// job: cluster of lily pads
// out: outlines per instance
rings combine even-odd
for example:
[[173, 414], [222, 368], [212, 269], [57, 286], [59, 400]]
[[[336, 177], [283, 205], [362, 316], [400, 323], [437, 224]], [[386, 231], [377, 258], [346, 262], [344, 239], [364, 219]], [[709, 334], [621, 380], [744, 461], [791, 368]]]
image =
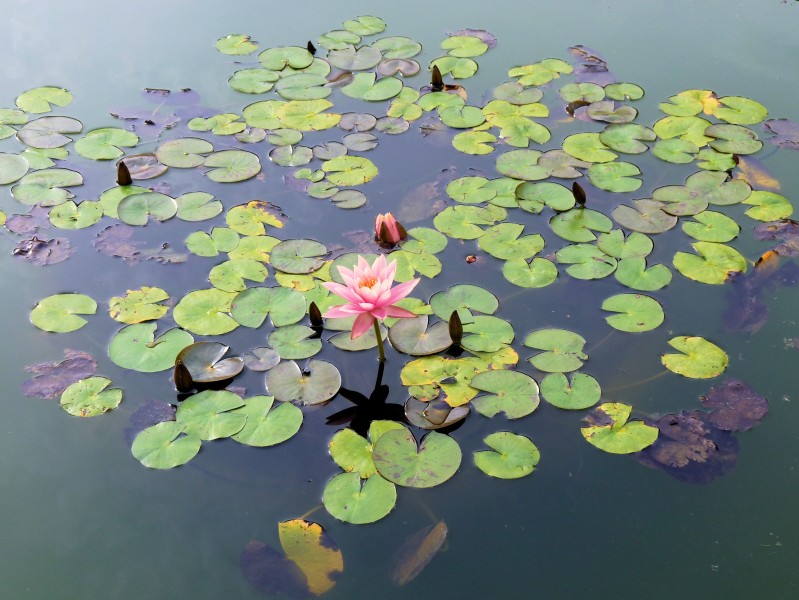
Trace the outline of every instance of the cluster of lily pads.
[[[0, 137], [23, 143], [22, 151], [0, 153], [0, 183], [31, 212], [2, 219], [10, 231], [25, 237], [52, 226], [67, 231], [111, 223], [94, 240], [98, 250], [128, 259], [147, 258], [130, 238], [130, 230], [171, 219], [208, 224], [184, 239], [189, 254], [215, 262], [206, 275], [211, 285], [173, 300], [167, 290], [149, 285], [108, 299], [108, 316], [125, 325], [111, 338], [108, 357], [121, 368], [143, 372], [174, 372], [177, 387], [197, 391], [135, 435], [131, 452], [147, 467], [171, 468], [188, 462], [206, 441], [227, 437], [257, 447], [284, 442], [300, 430], [304, 406], [328, 403], [340, 392], [343, 378], [334, 363], [313, 358], [326, 342], [343, 351], [370, 350], [377, 342], [374, 331], [351, 340], [352, 319], [326, 319], [323, 329], [308, 315], [311, 305], [322, 311], [343, 301], [320, 284], [341, 279], [338, 266], [351, 268], [362, 255], [372, 262], [383, 249], [376, 245], [334, 250], [316, 239], [281, 239], [278, 235], [292, 211], [264, 198], [229, 207], [203, 190], [172, 197], [161, 187], [141, 183], [179, 170], [229, 185], [259, 176], [266, 161], [287, 170], [289, 182], [312, 202], [328, 198], [333, 206], [318, 210], [370, 208], [367, 184], [380, 174], [377, 163], [362, 155], [404, 131], [447, 137], [455, 151], [474, 156], [497, 154], [493, 178], [476, 175], [452, 178], [441, 192], [448, 199], [387, 256], [397, 262], [397, 281], [435, 278], [444, 268], [439, 256], [453, 240], [474, 249], [509, 282], [529, 295], [562, 279], [589, 280], [611, 277], [630, 290], [602, 300], [610, 328], [635, 335], [661, 326], [665, 312], [656, 294], [677, 274], [700, 283], [720, 285], [749, 271], [752, 263], [730, 244], [742, 229], [725, 207], [744, 203], [748, 218], [768, 223], [787, 219], [794, 209], [751, 157], [764, 146], [753, 126], [764, 121], [768, 111], [755, 100], [700, 90], [682, 91], [659, 105], [665, 116], [651, 126], [635, 123], [644, 90], [636, 84], [617, 81], [599, 54], [581, 46], [571, 48], [572, 62], [550, 58], [512, 68], [484, 106], [469, 104], [465, 82], [479, 70], [475, 59], [497, 43], [490, 33], [480, 30], [457, 31], [442, 42], [440, 56], [420, 66], [421, 43], [402, 36], [378, 37], [387, 27], [380, 18], [363, 16], [304, 45], [262, 49], [247, 34], [219, 38], [215, 47], [240, 65], [227, 82], [235, 91], [257, 97], [233, 114], [183, 107], [190, 119], [123, 114], [134, 129], [107, 127], [84, 132], [82, 123], [67, 116], [40, 116], [73, 100], [68, 90], [42, 86], [19, 95], [15, 108], [0, 110]], [[429, 487], [448, 481], [462, 464], [461, 447], [446, 432], [472, 412], [515, 420], [535, 412], [542, 399], [562, 410], [594, 409], [581, 433], [592, 445], [611, 453], [637, 453], [658, 443], [658, 423], [630, 419], [631, 405], [603, 402], [600, 382], [584, 371], [586, 339], [577, 332], [549, 326], [521, 332], [498, 314], [502, 300], [484, 287], [464, 282], [434, 293], [429, 299], [407, 298], [397, 304], [419, 315], [414, 319], [386, 319], [380, 330], [398, 353], [411, 357], [400, 372], [408, 393], [403, 422], [378, 419], [363, 434], [344, 428], [329, 440], [330, 456], [343, 470], [326, 484], [322, 501], [331, 515], [346, 522], [369, 523], [388, 515], [397, 501], [396, 486]], [[483, 440], [489, 449], [474, 454], [475, 466], [494, 478], [516, 478], [532, 473], [540, 453], [529, 437], [501, 430]], [[678, 335], [668, 342], [676, 352], [661, 355], [665, 368], [684, 377], [707, 379], [720, 376], [729, 364], [725, 351], [701, 335]], [[29, 315], [33, 325], [50, 332], [77, 331], [98, 309], [97, 300], [78, 292], [41, 298]], [[109, 379], [80, 372], [60, 393], [62, 407], [75, 416], [94, 416], [116, 407], [124, 394]], [[130, 177], [91, 200], [75, 201], [72, 189], [84, 183], [75, 154], [87, 160], [123, 162]], [[633, 157], [649, 153], [663, 166], [694, 164], [697, 170], [683, 181], [656, 188], [649, 198], [631, 198], [644, 183]], [[69, 238], [40, 239], [22, 239], [14, 253], [39, 265], [64, 259]], [[648, 264], [656, 236], [680, 223], [694, 252], [677, 251], [670, 264]], [[195, 336], [220, 337], [242, 327], [264, 331], [267, 343], [230, 360], [226, 344], [195, 340]], [[244, 369], [265, 372], [265, 395], [244, 396], [225, 389], [205, 389], [204, 384], [228, 380]], [[799, 147], [799, 129], [791, 121], [771, 120], [763, 125], [776, 145]], [[365, 104], [363, 112], [336, 113], [329, 98], [338, 93]], [[552, 149], [553, 131], [563, 122], [583, 122], [587, 131], [566, 136]], [[154, 153], [134, 154], [142, 131], [161, 136]], [[553, 236], [525, 232], [525, 227], [546, 222]], [[187, 93], [147, 90], [165, 100]], [[531, 354], [521, 363], [516, 339]], [[166, 254], [150, 254], [164, 262], [179, 262]], [[453, 318], [463, 330], [453, 336]], [[429, 430], [418, 445], [417, 430]]]

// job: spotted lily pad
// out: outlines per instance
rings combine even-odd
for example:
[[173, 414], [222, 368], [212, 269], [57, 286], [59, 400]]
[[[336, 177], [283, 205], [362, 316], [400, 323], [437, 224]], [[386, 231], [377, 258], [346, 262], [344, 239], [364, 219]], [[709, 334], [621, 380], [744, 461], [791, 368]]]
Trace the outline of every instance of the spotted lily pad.
[[540, 454], [536, 446], [527, 437], [504, 431], [489, 435], [482, 441], [493, 450], [491, 451], [480, 451], [473, 453], [476, 466], [487, 475], [503, 479], [515, 479], [528, 475], [533, 472], [540, 459]]
[[51, 295], [39, 301], [30, 314], [30, 322], [44, 331], [63, 333], [74, 331], [84, 326], [88, 321], [79, 315], [95, 314], [97, 309], [97, 303], [91, 298], [83, 294], [71, 293]]
[[658, 436], [658, 428], [650, 426], [641, 421], [630, 421], [631, 406], [620, 403], [605, 403], [594, 409], [585, 420], [590, 424], [580, 430], [583, 436], [589, 443], [604, 451], [615, 454], [628, 454], [638, 452], [653, 444]]
[[114, 364], [124, 368], [142, 372], [158, 372], [173, 368], [178, 354], [181, 350], [194, 342], [193, 337], [189, 333], [178, 328], [170, 329], [156, 338], [156, 323], [140, 323], [126, 326], [114, 335], [109, 345], [108, 352], [110, 358]]
[[324, 403], [332, 399], [338, 392], [341, 386], [341, 376], [337, 368], [332, 364], [325, 361], [313, 359], [308, 362], [306, 370], [301, 370], [297, 363], [292, 360], [285, 360], [268, 371], [266, 378], [266, 384], [268, 392], [281, 402], [296, 402], [305, 405], [314, 405]]
[[404, 429], [389, 431], [380, 436], [374, 444], [373, 459], [379, 474], [397, 485], [422, 488], [432, 487], [441, 484], [453, 476], [461, 463], [461, 449], [451, 437], [432, 431], [425, 436], [418, 448], [411, 430]]
[[109, 303], [109, 312], [111, 317], [118, 321], [129, 324], [158, 319], [166, 314], [168, 307], [157, 303], [168, 300], [169, 296], [162, 288], [144, 286], [137, 290], [129, 290], [124, 297], [112, 297]]
[[727, 367], [729, 360], [727, 355], [721, 348], [701, 337], [693, 336], [678, 336], [670, 340], [669, 344], [682, 354], [665, 354], [661, 356], [661, 360], [665, 367], [671, 371], [689, 378], [707, 379], [720, 375]]
[[121, 389], [105, 389], [112, 383], [109, 379], [95, 376], [77, 381], [65, 389], [60, 398], [60, 405], [65, 411], [74, 416], [85, 417], [91, 417], [99, 415], [117, 407], [122, 399], [123, 393]]

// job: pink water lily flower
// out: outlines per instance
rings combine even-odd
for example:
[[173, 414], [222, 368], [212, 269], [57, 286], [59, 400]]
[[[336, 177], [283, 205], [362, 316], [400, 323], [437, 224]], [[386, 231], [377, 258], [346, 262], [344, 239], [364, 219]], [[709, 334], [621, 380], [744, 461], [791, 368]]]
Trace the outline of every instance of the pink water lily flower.
[[397, 267], [396, 261], [387, 262], [385, 256], [381, 255], [370, 266], [364, 257], [359, 256], [358, 263], [353, 270], [338, 266], [339, 272], [346, 285], [333, 282], [322, 283], [328, 290], [348, 301], [346, 304], [332, 307], [323, 314], [324, 318], [339, 318], [357, 315], [350, 338], [355, 339], [367, 332], [375, 323], [376, 319], [382, 320], [387, 317], [414, 318], [417, 314], [393, 304], [407, 296], [418, 283], [419, 279], [412, 280], [392, 287]]
[[384, 246], [391, 247], [407, 238], [407, 233], [404, 227], [395, 218], [391, 212], [384, 214], [378, 214], [375, 220], [375, 240]]

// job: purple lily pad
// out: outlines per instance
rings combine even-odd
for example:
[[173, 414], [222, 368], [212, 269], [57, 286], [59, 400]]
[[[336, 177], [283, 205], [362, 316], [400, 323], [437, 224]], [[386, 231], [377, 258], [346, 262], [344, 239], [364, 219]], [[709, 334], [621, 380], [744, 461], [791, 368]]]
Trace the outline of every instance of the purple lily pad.
[[171, 129], [181, 122], [181, 118], [174, 114], [168, 114], [164, 115], [156, 113], [151, 110], [146, 110], [129, 107], [117, 107], [109, 111], [112, 117], [130, 122], [130, 129], [137, 132], [142, 136], [149, 134], [153, 136], [159, 136], [164, 130]]
[[768, 132], [774, 134], [774, 137], [768, 139], [769, 142], [783, 148], [794, 150], [799, 150], [799, 123], [786, 119], [772, 119], [767, 121], [763, 125], [763, 129]]
[[726, 431], [747, 431], [762, 421], [768, 411], [768, 403], [766, 399], [758, 395], [750, 386], [739, 380], [731, 379], [718, 386], [714, 386], [707, 395], [701, 396], [700, 400], [703, 406], [712, 410], [707, 416], [708, 421], [720, 429]]
[[494, 48], [497, 43], [497, 39], [495, 35], [485, 30], [468, 29], [463, 29], [453, 32], [447, 34], [449, 37], [460, 36], [476, 37], [485, 43], [490, 48]]
[[130, 426], [124, 430], [125, 437], [128, 443], [132, 444], [134, 439], [141, 431], [158, 423], [166, 421], [175, 421], [176, 406], [160, 401], [154, 400], [141, 404], [131, 415], [129, 421]]
[[64, 351], [65, 359], [59, 362], [46, 362], [26, 366], [24, 370], [36, 374], [33, 378], [23, 383], [21, 387], [22, 391], [26, 396], [47, 399], [54, 399], [60, 396], [65, 389], [77, 381], [93, 376], [96, 371], [97, 365], [96, 361], [92, 355], [81, 351], [66, 348]]
[[50, 228], [51, 224], [49, 220], [49, 208], [43, 207], [39, 205], [35, 205], [28, 214], [15, 214], [9, 217], [5, 224], [6, 228], [13, 233], [24, 235], [34, 234], [41, 230]]
[[93, 245], [101, 252], [109, 256], [121, 258], [129, 263], [134, 264], [143, 259], [156, 261], [165, 264], [177, 264], [184, 263], [187, 259], [187, 254], [174, 251], [166, 243], [154, 249], [145, 248], [145, 242], [133, 238], [139, 228], [123, 224], [115, 224], [104, 229], [96, 235]]
[[254, 588], [263, 593], [273, 596], [284, 594], [291, 598], [301, 598], [310, 596], [306, 577], [295, 563], [287, 558], [280, 552], [258, 541], [254, 540], [249, 542], [242, 552], [239, 561], [241, 570], [244, 577]]
[[20, 241], [14, 248], [12, 252], [14, 256], [20, 257], [38, 266], [44, 266], [61, 262], [70, 257], [75, 252], [66, 238], [56, 238], [48, 240], [43, 240], [39, 239], [34, 235], [32, 238]]

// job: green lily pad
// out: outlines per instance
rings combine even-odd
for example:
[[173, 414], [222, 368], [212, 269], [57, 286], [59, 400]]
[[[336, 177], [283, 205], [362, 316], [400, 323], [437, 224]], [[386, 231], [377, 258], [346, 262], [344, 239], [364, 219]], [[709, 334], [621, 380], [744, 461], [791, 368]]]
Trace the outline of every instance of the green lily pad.
[[[242, 117], [250, 127], [258, 127], [267, 130], [273, 130], [285, 127], [279, 116], [289, 103], [281, 100], [267, 100], [253, 103], [245, 107], [242, 111]], [[324, 109], [332, 105], [324, 99], [315, 101], [325, 103]]]
[[458, 202], [466, 204], [477, 204], [487, 202], [496, 197], [496, 190], [491, 188], [486, 187], [488, 180], [482, 177], [461, 177], [450, 182], [447, 186], [445, 191], [449, 197]]
[[713, 115], [729, 123], [737, 125], [750, 125], [758, 123], [765, 119], [768, 114], [767, 109], [761, 104], [748, 98], [736, 96], [726, 96], [719, 99], [720, 106], [713, 111]]
[[450, 75], [456, 79], [464, 79], [472, 76], [478, 71], [478, 64], [473, 60], [469, 58], [461, 58], [453, 56], [444, 56], [436, 59], [431, 62], [430, 67], [437, 66], [442, 75]]
[[434, 219], [434, 225], [441, 232], [450, 237], [460, 239], [475, 239], [484, 234], [484, 230], [479, 226], [484, 225], [492, 225], [499, 219], [495, 218], [496, 213], [489, 209], [475, 206], [451, 206], [438, 213]]
[[266, 49], [259, 54], [258, 58], [264, 68], [275, 71], [280, 71], [287, 67], [298, 69], [302, 69], [312, 64], [314, 57], [306, 48], [295, 46], [288, 46], [286, 47], [277, 47]]
[[344, 471], [358, 474], [360, 478], [366, 479], [377, 473], [372, 458], [372, 443], [351, 429], [344, 429], [337, 432], [331, 439], [329, 443], [329, 450], [331, 457]]
[[167, 306], [158, 303], [168, 299], [170, 297], [162, 288], [145, 286], [136, 290], [128, 290], [127, 295], [120, 297], [112, 297], [109, 303], [109, 313], [112, 319], [129, 324], [158, 319], [165, 315], [168, 310]]
[[474, 318], [471, 311], [475, 311], [486, 314], [492, 314], [498, 309], [498, 301], [495, 295], [483, 288], [468, 284], [454, 285], [447, 290], [438, 292], [431, 297], [429, 302], [435, 314], [443, 321], [448, 322], [453, 311], [457, 311], [462, 323], [466, 324], [472, 322]]
[[237, 294], [212, 288], [192, 291], [183, 297], [173, 309], [173, 316], [177, 324], [183, 328], [198, 335], [220, 335], [232, 331], [239, 325], [229, 314], [233, 300]]
[[466, 105], [464, 106], [456, 106], [439, 109], [439, 116], [444, 124], [450, 127], [460, 129], [466, 129], [479, 126], [485, 121], [485, 116], [480, 108], [473, 106]]
[[177, 203], [174, 199], [164, 194], [156, 192], [144, 192], [146, 193], [132, 194], [124, 197], [117, 206], [117, 213], [120, 220], [130, 225], [145, 226], [151, 216], [157, 221], [165, 221], [177, 215]]
[[669, 212], [678, 216], [684, 214], [689, 215], [701, 213], [708, 204], [721, 205], [730, 205], [742, 202], [748, 198], [751, 193], [751, 188], [744, 180], [727, 181], [726, 173], [704, 172], [695, 173], [687, 178], [684, 186], [667, 186], [656, 189], [653, 193], [653, 200], [677, 204], [671, 208], [663, 207]]
[[252, 42], [249, 35], [239, 34], [230, 34], [219, 39], [215, 42], [215, 46], [218, 51], [224, 54], [238, 56], [249, 55], [257, 49], [257, 43]]
[[333, 185], [340, 186], [354, 186], [369, 182], [378, 174], [378, 169], [371, 160], [363, 157], [346, 155], [343, 155], [324, 162], [321, 168], [327, 174], [327, 178]]
[[111, 384], [111, 380], [103, 377], [90, 377], [75, 382], [68, 386], [60, 396], [60, 405], [65, 411], [74, 416], [83, 417], [91, 417], [99, 415], [117, 407], [121, 401], [123, 393], [121, 389], [105, 389]]
[[371, 476], [363, 482], [357, 473], [340, 473], [332, 478], [325, 487], [322, 500], [327, 511], [334, 517], [342, 521], [357, 524], [363, 524], [375, 522], [386, 516], [395, 507], [397, 495], [395, 484], [378, 475]]
[[628, 123], [634, 120], [638, 113], [636, 109], [632, 107], [624, 105], [617, 107], [613, 100], [603, 100], [594, 102], [587, 107], [586, 114], [592, 119], [609, 123]]
[[597, 240], [597, 247], [609, 256], [620, 259], [636, 257], [646, 257], [651, 253], [654, 247], [653, 241], [647, 236], [638, 232], [633, 232], [625, 238], [624, 233], [619, 229], [614, 229], [608, 233], [604, 233], [599, 236]]
[[306, 405], [314, 405], [324, 403], [335, 397], [341, 386], [341, 374], [333, 364], [321, 360], [311, 359], [303, 372], [294, 360], [284, 360], [266, 373], [266, 385], [268, 392], [281, 402], [296, 402]]
[[608, 98], [620, 101], [633, 100], [638, 100], [644, 96], [644, 90], [638, 85], [631, 83], [616, 83], [605, 86], [605, 92]]
[[619, 156], [615, 153], [610, 151], [608, 147], [601, 141], [599, 133], [590, 132], [570, 135], [563, 140], [563, 151], [576, 159], [592, 163], [605, 163], [615, 160]]
[[73, 118], [58, 116], [47, 116], [28, 122], [18, 130], [17, 135], [18, 139], [30, 147], [40, 149], [50, 149], [62, 147], [73, 140], [64, 133], [79, 133], [83, 127], [81, 122]]
[[179, 139], [169, 140], [161, 144], [155, 152], [158, 161], [166, 166], [178, 168], [191, 168], [203, 165], [205, 161], [205, 156], [213, 151], [213, 145], [209, 142], [203, 139], [197, 138], [177, 138]]
[[371, 69], [377, 66], [382, 59], [382, 53], [377, 49], [367, 44], [357, 48], [350, 46], [341, 49], [328, 52], [327, 59], [330, 64], [334, 67], [346, 71], [361, 71]]
[[691, 245], [699, 255], [678, 252], [674, 255], [673, 262], [676, 269], [686, 277], [707, 284], [723, 284], [729, 276], [747, 271], [747, 263], [745, 258], [734, 248], [716, 242], [696, 242]]
[[519, 207], [529, 213], [539, 214], [546, 205], [558, 212], [564, 212], [574, 207], [575, 201], [573, 191], [560, 184], [551, 182], [531, 183], [527, 182], [519, 185], [516, 189], [516, 195]]
[[699, 151], [699, 147], [694, 142], [678, 138], [671, 138], [673, 139], [659, 140], [655, 145], [652, 151], [655, 156], [667, 162], [675, 164], [685, 164], [693, 162], [695, 156]]
[[63, 107], [71, 103], [73, 97], [71, 93], [65, 89], [49, 86], [42, 86], [26, 91], [18, 96], [15, 103], [22, 110], [29, 113], [42, 113], [52, 111], [52, 105]]
[[276, 327], [293, 324], [302, 319], [306, 313], [306, 305], [303, 296], [294, 290], [282, 287], [269, 288], [263, 287], [254, 287], [243, 291], [234, 298], [231, 308], [231, 315], [242, 325], [253, 328], [261, 327], [268, 314], [272, 323]]
[[285, 403], [273, 408], [274, 398], [270, 396], [254, 396], [243, 400], [245, 405], [231, 412], [245, 414], [247, 419], [244, 427], [231, 437], [237, 442], [254, 447], [265, 447], [277, 445], [293, 437], [300, 429], [303, 419], [303, 412], [295, 406]]
[[569, 264], [565, 271], [572, 277], [583, 280], [600, 279], [608, 276], [615, 271], [617, 264], [616, 259], [605, 254], [594, 244], [583, 244], [567, 245], [556, 252], [555, 257], [560, 264]]
[[249, 68], [236, 71], [228, 80], [228, 85], [233, 89], [242, 93], [257, 94], [265, 93], [269, 91], [273, 88], [275, 83], [279, 78], [279, 73], [270, 69], [260, 68]]
[[573, 70], [572, 66], [562, 60], [558, 59], [549, 58], [536, 63], [510, 69], [507, 76], [518, 78], [519, 83], [526, 86], [538, 86], [546, 84], [556, 78], [559, 78], [561, 74], [570, 74]]
[[503, 411], [508, 419], [515, 419], [523, 417], [535, 411], [539, 405], [539, 390], [536, 381], [531, 377], [520, 372], [505, 370], [490, 370], [475, 374], [469, 385], [482, 392], [488, 392], [490, 395], [481, 395], [471, 401], [471, 405], [481, 414], [490, 418]]
[[82, 156], [95, 160], [113, 160], [125, 154], [121, 147], [132, 147], [139, 143], [139, 137], [131, 131], [116, 128], [103, 128], [90, 131], [82, 138], [75, 142], [74, 147], [76, 152]]
[[352, 45], [357, 45], [361, 40], [361, 36], [346, 30], [332, 30], [320, 36], [317, 40], [318, 45], [328, 50], [336, 50], [345, 48]]
[[136, 436], [131, 447], [132, 454], [146, 467], [160, 469], [167, 469], [182, 465], [189, 461], [200, 451], [201, 441], [198, 436], [186, 433], [184, 424], [173, 421], [165, 421], [144, 429]]
[[507, 432], [497, 432], [486, 437], [483, 441], [493, 451], [479, 451], [474, 453], [475, 465], [487, 475], [502, 479], [515, 479], [528, 475], [533, 472], [540, 459], [540, 454], [536, 446], [527, 437]]
[[624, 285], [633, 289], [641, 291], [655, 291], [664, 287], [670, 283], [672, 278], [672, 274], [669, 268], [662, 264], [656, 264], [647, 268], [646, 258], [642, 257], [631, 257], [622, 259], [618, 262], [615, 274], [616, 279]]
[[284, 240], [274, 246], [271, 253], [270, 262], [275, 268], [285, 273], [300, 274], [306, 274], [315, 271], [321, 267], [325, 261], [322, 257], [327, 254], [327, 248], [322, 244], [313, 240], [306, 239]]
[[229, 437], [241, 431], [247, 420], [247, 414], [234, 410], [244, 406], [244, 402], [238, 395], [226, 390], [208, 390], [197, 393], [179, 404], [176, 413], [176, 422], [184, 425], [186, 434], [195, 435], [202, 440], [211, 440]]
[[543, 96], [542, 90], [534, 87], [527, 87], [516, 81], [508, 81], [494, 88], [493, 93], [494, 98], [498, 100], [503, 100], [515, 105], [524, 105], [539, 102]]
[[485, 251], [495, 257], [503, 260], [516, 259], [527, 259], [532, 257], [544, 248], [544, 238], [539, 234], [534, 234], [519, 238], [525, 226], [514, 223], [500, 223], [489, 228], [484, 235], [478, 239], [478, 245]]
[[570, 83], [565, 85], [560, 88], [559, 93], [562, 99], [567, 103], [569, 103], [580, 100], [591, 102], [599, 101], [605, 98], [605, 90], [599, 84], [588, 82], [582, 83]]
[[275, 91], [283, 98], [287, 100], [311, 100], [325, 98], [333, 91], [327, 86], [326, 88], [327, 80], [324, 75], [300, 72], [280, 78], [274, 87]]
[[[279, 327], [268, 336], [269, 345], [280, 354], [281, 358], [287, 360], [299, 360], [311, 357], [319, 352], [322, 346], [321, 341], [313, 338], [314, 334], [314, 330], [304, 325], [294, 324]], [[271, 392], [275, 397], [282, 401], [281, 395], [275, 392]]]
[[377, 39], [370, 45], [380, 51], [385, 59], [407, 59], [412, 58], [421, 52], [422, 48], [421, 44], [410, 38], [401, 36], [394, 36]]
[[671, 339], [668, 343], [682, 354], [661, 354], [661, 361], [665, 367], [671, 371], [688, 378], [706, 379], [715, 377], [721, 374], [727, 367], [729, 360], [727, 355], [721, 348], [701, 337], [695, 336], [679, 336]]
[[488, 49], [488, 45], [478, 37], [461, 35], [447, 37], [441, 44], [441, 48], [448, 51], [449, 56], [462, 57], [475, 57], [484, 54]]
[[180, 361], [188, 370], [194, 382], [201, 383], [212, 383], [233, 378], [243, 370], [243, 360], [239, 357], [230, 357], [226, 359], [222, 359], [229, 349], [227, 345], [217, 342], [204, 341], [190, 344], [181, 349], [176, 357], [176, 361]]
[[407, 318], [398, 320], [389, 331], [389, 338], [393, 347], [402, 353], [418, 356], [434, 354], [449, 348], [452, 344], [447, 321], [440, 321], [428, 328], [428, 315], [420, 315], [413, 319]]
[[596, 164], [588, 169], [588, 176], [591, 183], [597, 188], [613, 192], [631, 192], [636, 190], [643, 184], [642, 180], [634, 177], [641, 174], [640, 170], [635, 164], [624, 162], [609, 162], [601, 164]]
[[363, 15], [352, 20], [348, 20], [342, 23], [342, 27], [346, 30], [361, 36], [373, 35], [381, 32], [385, 30], [386, 24], [381, 18], [368, 15]]
[[408, 237], [404, 241], [400, 243], [400, 247], [407, 252], [435, 254], [444, 250], [447, 246], [447, 237], [433, 229], [422, 227], [416, 227], [407, 231]]
[[215, 266], [209, 273], [208, 279], [215, 288], [228, 292], [240, 292], [247, 289], [247, 284], [245, 280], [254, 281], [259, 283], [264, 281], [267, 276], [267, 271], [266, 267], [262, 262], [252, 259], [231, 259]]
[[534, 258], [529, 264], [524, 258], [506, 260], [502, 270], [503, 275], [506, 279], [515, 285], [527, 288], [539, 288], [548, 286], [557, 279], [558, 271], [556, 266], [550, 260], [543, 258]]
[[[46, 169], [55, 166], [54, 160], [65, 160], [68, 155], [67, 149], [63, 147], [51, 149], [37, 149], [28, 147], [19, 156], [27, 160], [28, 164], [31, 169]], [[0, 156], [0, 181], [2, 178], [2, 161]]]
[[49, 296], [39, 301], [30, 314], [30, 321], [37, 327], [45, 331], [60, 333], [65, 333], [77, 330], [84, 326], [88, 321], [77, 315], [96, 314], [97, 304], [91, 297], [82, 294], [72, 293], [66, 293]]
[[235, 249], [239, 245], [240, 239], [238, 234], [230, 228], [222, 227], [214, 227], [210, 235], [204, 232], [195, 232], [189, 235], [185, 241], [187, 249], [195, 255], [207, 257], [217, 256], [221, 252], [229, 252]]
[[32, 205], [37, 204], [44, 206], [56, 206], [75, 196], [71, 192], [63, 188], [83, 185], [83, 178], [80, 173], [68, 169], [52, 168], [29, 173], [20, 179], [18, 184], [11, 188], [11, 192], [15, 199], [24, 204]]
[[702, 118], [694, 116], [669, 116], [657, 121], [652, 128], [661, 140], [665, 140], [676, 138], [690, 142], [695, 144], [699, 149], [714, 139], [703, 134], [704, 132], [712, 123]]
[[665, 316], [661, 304], [652, 298], [641, 294], [617, 294], [606, 299], [602, 305], [602, 310], [619, 313], [605, 318], [608, 324], [615, 329], [627, 332], [638, 332], [649, 331], [658, 327], [663, 323]]
[[376, 81], [376, 73], [358, 73], [354, 75], [352, 83], [342, 88], [342, 92], [348, 96], [369, 101], [383, 101], [397, 96], [400, 92], [403, 86], [401, 81], [393, 77], [384, 77]]
[[205, 192], [191, 192], [182, 195], [175, 199], [177, 209], [176, 216], [180, 219], [185, 221], [196, 222], [210, 219], [216, 216], [222, 212], [224, 208], [223, 204], [212, 195]]
[[725, 172], [730, 171], [735, 168], [736, 164], [732, 154], [721, 153], [711, 148], [704, 148], [698, 152], [696, 156], [697, 166], [702, 169], [710, 171]]
[[627, 154], [639, 154], [645, 152], [649, 147], [641, 141], [653, 141], [657, 138], [656, 133], [651, 129], [638, 124], [628, 123], [623, 124], [615, 124], [607, 126], [604, 131], [599, 134], [599, 141], [612, 150]]
[[374, 444], [373, 459], [379, 474], [393, 483], [398, 485], [421, 488], [433, 487], [444, 482], [453, 476], [461, 463], [461, 450], [456, 441], [445, 435], [432, 431], [425, 436], [418, 448], [413, 435], [408, 429], [389, 431], [380, 436]]
[[694, 216], [694, 221], [689, 221], [683, 222], [682, 227], [683, 231], [691, 237], [700, 241], [710, 242], [725, 243], [731, 241], [737, 237], [740, 232], [740, 228], [736, 222], [731, 218], [719, 212], [707, 210]]
[[542, 350], [542, 352], [533, 356], [529, 360], [534, 367], [545, 372], [568, 372], [578, 370], [589, 357], [582, 351], [586, 341], [582, 336], [568, 330], [548, 328], [535, 331], [529, 334], [524, 341], [525, 346], [535, 349]]
[[587, 374], [576, 372], [571, 374], [571, 382], [564, 373], [551, 373], [542, 379], [540, 385], [541, 394], [547, 402], [559, 408], [567, 410], [580, 410], [594, 406], [601, 398], [601, 389], [596, 379]]
[[102, 217], [104, 211], [102, 205], [98, 202], [86, 200], [78, 204], [70, 200], [52, 208], [49, 215], [50, 221], [53, 225], [62, 229], [68, 229], [73, 230], [86, 228], [91, 226], [98, 222]]
[[187, 123], [190, 130], [203, 132], [210, 131], [217, 135], [233, 135], [244, 131], [247, 126], [244, 122], [240, 121], [240, 115], [233, 113], [218, 114], [206, 119], [206, 118], [197, 117], [192, 119]]
[[745, 214], [751, 218], [766, 222], [789, 218], [793, 212], [793, 207], [789, 201], [782, 195], [767, 191], [761, 190], [751, 192], [742, 204], [753, 205], [753, 208], [748, 209]]
[[209, 168], [205, 173], [208, 178], [219, 183], [229, 183], [243, 181], [252, 178], [262, 170], [257, 154], [241, 150], [226, 150], [214, 152], [205, 158], [203, 165]]
[[157, 323], [138, 323], [124, 327], [112, 337], [107, 353], [114, 364], [124, 368], [146, 373], [163, 371], [174, 367], [176, 357], [181, 350], [195, 341], [189, 333], [178, 328], [173, 328], [168, 330], [160, 336], [155, 337]]
[[523, 149], [521, 150], [515, 150], [504, 153], [497, 158], [496, 164], [496, 168], [498, 172], [508, 177], [529, 181], [535, 181], [545, 179], [550, 175], [550, 170], [538, 164], [539, 159], [542, 154], [540, 151]]
[[14, 182], [20, 179], [27, 173], [29, 166], [28, 160], [24, 157], [18, 154], [0, 153], [0, 185], [6, 185]]
[[581, 433], [588, 442], [603, 451], [615, 454], [628, 454], [637, 452], [653, 444], [657, 438], [659, 430], [640, 421], [628, 421], [632, 407], [621, 403], [605, 403], [594, 409], [587, 419], [590, 425], [581, 429]]
[[613, 209], [612, 215], [614, 220], [620, 225], [631, 230], [643, 233], [651, 234], [664, 232], [674, 227], [677, 223], [678, 217], [665, 212], [665, 203], [647, 199], [633, 200], [634, 208], [624, 205], [620, 205]]
[[708, 127], [705, 131], [705, 135], [711, 136], [715, 139], [708, 144], [714, 149], [723, 153], [743, 155], [750, 154], [757, 152], [762, 148], [762, 142], [758, 139], [757, 134], [748, 128], [737, 125], [731, 125], [718, 124]]
[[669, 102], [660, 104], [659, 108], [668, 115], [679, 116], [692, 116], [704, 112], [709, 115], [719, 103], [714, 92], [707, 90], [686, 90], [669, 98]]
[[565, 212], [561, 212], [550, 219], [549, 224], [552, 231], [565, 240], [576, 242], [591, 242], [597, 238], [595, 231], [605, 233], [610, 232], [613, 227], [612, 221], [602, 213], [590, 209], [574, 208]]
[[475, 316], [471, 322], [463, 323], [464, 334], [461, 344], [465, 349], [474, 352], [495, 352], [513, 341], [514, 335], [513, 329], [509, 322], [494, 316]]

